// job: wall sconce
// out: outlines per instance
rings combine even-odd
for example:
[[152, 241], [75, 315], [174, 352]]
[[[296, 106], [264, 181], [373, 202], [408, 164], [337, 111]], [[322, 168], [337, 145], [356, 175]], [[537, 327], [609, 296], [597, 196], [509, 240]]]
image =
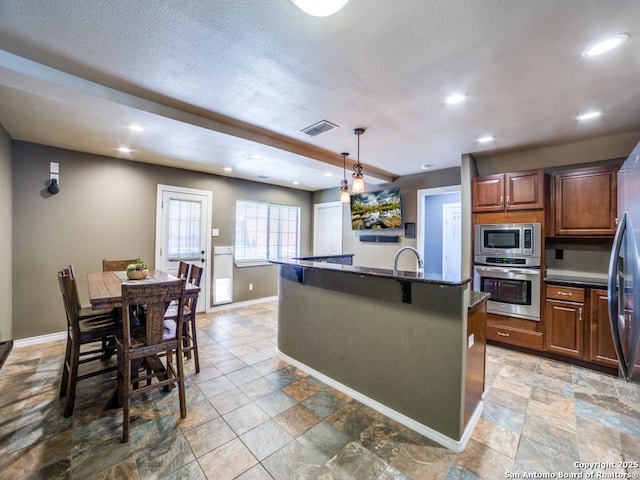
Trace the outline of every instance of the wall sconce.
[[54, 195], [58, 193], [59, 193], [58, 179], [52, 178], [49, 183], [49, 185], [47, 189], [50, 193]]

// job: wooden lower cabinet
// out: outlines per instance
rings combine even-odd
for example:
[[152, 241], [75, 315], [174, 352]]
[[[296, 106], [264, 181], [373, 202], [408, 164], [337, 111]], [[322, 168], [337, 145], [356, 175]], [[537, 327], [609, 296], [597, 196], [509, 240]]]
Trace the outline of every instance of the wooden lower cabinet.
[[546, 334], [546, 347], [549, 351], [574, 357], [583, 358], [585, 350], [584, 347], [584, 329], [583, 325], [584, 309], [584, 304], [550, 299], [547, 299], [545, 312]]
[[606, 290], [592, 289], [590, 293], [590, 337], [589, 360], [614, 367], [618, 366], [617, 356], [614, 347], [609, 318], [608, 309], [608, 295]]

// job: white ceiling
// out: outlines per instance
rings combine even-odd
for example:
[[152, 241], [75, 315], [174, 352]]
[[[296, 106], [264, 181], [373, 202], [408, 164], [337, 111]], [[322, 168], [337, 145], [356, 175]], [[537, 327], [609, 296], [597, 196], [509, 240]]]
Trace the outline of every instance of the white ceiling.
[[[360, 155], [369, 183], [382, 183], [395, 177], [424, 172], [420, 166], [433, 163], [433, 170], [459, 165], [461, 154], [529, 148], [640, 129], [640, 30], [640, 0], [350, 0], [338, 14], [323, 18], [307, 16], [288, 0], [135, 0], [0, 1], [0, 122], [13, 138], [75, 150], [274, 183], [309, 190], [337, 187], [342, 174], [340, 151], [348, 151], [355, 161], [357, 139], [352, 129], [364, 126]], [[618, 49], [599, 57], [584, 59], [580, 53], [593, 42], [616, 33], [629, 33], [631, 38]], [[299, 131], [325, 118], [341, 127], [313, 138]], [[468, 94], [467, 102], [457, 105], [444, 105], [443, 98], [454, 91]], [[578, 123], [575, 116], [590, 109], [603, 110], [601, 119]], [[486, 133], [497, 137], [490, 145], [481, 145], [475, 140]], [[146, 131], [135, 135], [126, 126], [140, 123]], [[119, 154], [118, 146], [131, 146], [132, 154]], [[234, 167], [232, 174], [222, 172], [224, 166]]]

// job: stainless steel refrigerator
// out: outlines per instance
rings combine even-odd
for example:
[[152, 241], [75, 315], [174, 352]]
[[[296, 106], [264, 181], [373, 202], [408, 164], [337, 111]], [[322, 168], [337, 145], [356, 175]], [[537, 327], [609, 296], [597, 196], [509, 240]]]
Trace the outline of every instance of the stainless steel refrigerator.
[[617, 182], [618, 191], [617, 202], [617, 229], [610, 258], [608, 277], [608, 297], [609, 315], [614, 343], [619, 363], [620, 375], [628, 381], [640, 382], [640, 361], [638, 357], [640, 337], [640, 260], [638, 256], [638, 247], [640, 247], [640, 142], [618, 171]]

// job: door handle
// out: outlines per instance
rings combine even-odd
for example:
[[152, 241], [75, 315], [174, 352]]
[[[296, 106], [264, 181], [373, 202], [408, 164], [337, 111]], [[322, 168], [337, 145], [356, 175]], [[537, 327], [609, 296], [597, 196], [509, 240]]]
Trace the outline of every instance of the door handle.
[[510, 204], [510, 196], [507, 196], [506, 198], [507, 204], [508, 207]]
[[500, 198], [500, 206], [503, 206], [504, 205], [503, 200], [504, 197], [502, 195]]
[[581, 321], [582, 321], [582, 307], [580, 307], [579, 310], [579, 316], [578, 320]]

